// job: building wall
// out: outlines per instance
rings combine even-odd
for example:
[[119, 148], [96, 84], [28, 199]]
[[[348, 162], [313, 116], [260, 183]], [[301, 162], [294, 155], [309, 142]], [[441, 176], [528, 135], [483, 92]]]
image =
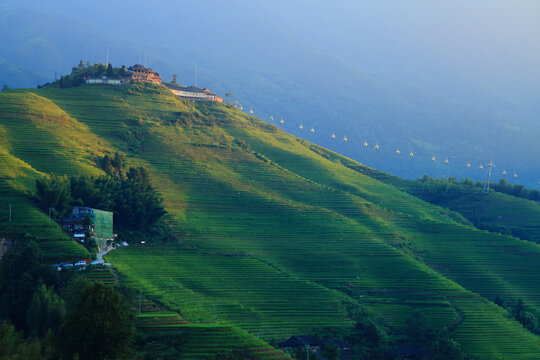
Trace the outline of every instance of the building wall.
[[99, 249], [103, 248], [106, 244], [108, 240], [113, 240], [113, 213], [105, 211], [98, 210], [94, 210], [94, 237]]
[[210, 94], [203, 92], [194, 92], [178, 90], [174, 89], [170, 89], [174, 94], [181, 97], [195, 100], [199, 100], [212, 101], [216, 100], [216, 96], [212, 94]]
[[121, 85], [121, 80], [115, 79], [88, 79], [84, 81], [87, 84], [103, 84], [119, 86]]
[[132, 78], [131, 76], [132, 81], [137, 81], [148, 82], [156, 84], [161, 84], [161, 78], [160, 76], [156, 76], [154, 71], [148, 70], [141, 71], [133, 69], [132, 74]]

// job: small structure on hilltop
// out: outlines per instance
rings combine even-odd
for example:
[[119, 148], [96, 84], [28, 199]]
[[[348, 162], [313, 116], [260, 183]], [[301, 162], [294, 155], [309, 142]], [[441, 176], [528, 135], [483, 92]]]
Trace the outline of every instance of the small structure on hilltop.
[[129, 82], [137, 82], [150, 83], [158, 85], [163, 85], [169, 89], [175, 95], [189, 100], [212, 101], [223, 103], [223, 98], [206, 88], [201, 89], [195, 86], [184, 86], [174, 83], [162, 83], [161, 75], [149, 68], [147, 68], [140, 64], [136, 64], [127, 68], [123, 67], [117, 76], [93, 76], [88, 73], [84, 73], [82, 81], [86, 84], [99, 84], [120, 86]]
[[108, 245], [107, 242], [113, 240], [113, 213], [111, 212], [99, 210], [87, 207], [76, 206], [68, 216], [62, 219], [62, 226], [65, 231], [78, 241], [83, 242], [89, 237], [93, 237], [96, 242], [99, 250]]
[[118, 86], [122, 85], [128, 81], [129, 81], [129, 77], [123, 76], [125, 77], [109, 77], [105, 76], [99, 77], [93, 77], [86, 73], [83, 76], [84, 83], [87, 84], [92, 84], [90, 85], [98, 84], [111, 85]]
[[142, 64], [135, 64], [127, 69], [132, 72], [131, 75], [131, 81], [135, 81], [151, 83], [158, 85], [162, 84], [161, 76], [156, 72], [149, 68], [145, 68]]
[[202, 89], [194, 86], [188, 86], [190, 87], [183, 86], [176, 84], [168, 83], [164, 84], [171, 92], [180, 97], [185, 98], [191, 100], [214, 101], [223, 103], [223, 98], [218, 96], [207, 88]]

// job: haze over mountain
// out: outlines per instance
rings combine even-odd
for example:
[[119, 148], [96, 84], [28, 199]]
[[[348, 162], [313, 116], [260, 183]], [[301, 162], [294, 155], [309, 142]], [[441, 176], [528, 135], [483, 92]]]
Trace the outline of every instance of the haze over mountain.
[[[406, 177], [418, 177], [422, 175], [484, 178], [486, 173], [477, 167], [491, 160], [497, 164], [496, 179], [506, 170], [512, 180], [534, 185], [540, 181], [538, 152], [540, 147], [536, 140], [540, 110], [540, 30], [540, 5], [534, 1], [507, 2], [491, 1], [434, 3], [420, 2], [371, 2], [339, 1], [330, 3], [306, 1], [246, 1], [184, 3], [129, 1], [108, 2], [100, 0], [89, 3], [66, 1], [0, 1], [0, 33], [4, 34], [0, 47], [0, 85], [33, 86], [54, 78], [54, 71], [65, 75], [80, 59], [105, 62], [107, 46], [113, 65], [134, 64], [141, 59], [168, 79], [176, 72], [181, 84], [194, 84], [196, 66], [199, 84], [223, 94], [228, 91], [248, 109], [253, 108], [256, 116], [284, 118], [283, 129], [378, 168]], [[382, 147], [377, 153], [372, 148], [376, 142]], [[407, 155], [410, 150], [416, 154], [412, 160]], [[513, 171], [520, 175], [518, 179], [511, 178]], [[395, 154], [396, 148], [401, 149], [401, 156]], [[440, 161], [448, 157], [448, 165]]]

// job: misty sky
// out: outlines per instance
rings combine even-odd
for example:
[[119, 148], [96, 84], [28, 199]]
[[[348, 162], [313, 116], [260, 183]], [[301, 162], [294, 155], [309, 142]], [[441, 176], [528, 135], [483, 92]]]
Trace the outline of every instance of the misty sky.
[[146, 40], [158, 38], [162, 40], [184, 42], [189, 40], [179, 38], [189, 36], [203, 42], [199, 46], [210, 46], [216, 41], [233, 42], [236, 51], [249, 53], [251, 41], [265, 41], [257, 31], [253, 34], [256, 38], [250, 39], [251, 22], [264, 22], [268, 31], [283, 31], [319, 50], [333, 54], [373, 72], [415, 81], [419, 80], [428, 85], [435, 83], [446, 86], [452, 92], [458, 85], [460, 90], [499, 87], [504, 83], [524, 89], [538, 87], [540, 72], [540, 2], [535, 0], [498, 1], [494, 0], [470, 1], [465, 0], [439, 1], [373, 1], [339, 0], [330, 2], [307, 0], [266, 0], [253, 2], [246, 0], [193, 2], [156, 0], [151, 2], [138, 0], [122, 1], [91, 1], [51, 0], [46, 2], [35, 0], [0, 1], [0, 3], [21, 5], [52, 12], [63, 12], [100, 25], [106, 30], [125, 35], [134, 34]]
[[[297, 123], [314, 124], [319, 131], [309, 140], [385, 170], [385, 161], [370, 163], [357, 150], [333, 144], [318, 134], [339, 130], [350, 135], [417, 149], [430, 157], [432, 152], [453, 155], [456, 162], [494, 160], [530, 173], [529, 183], [537, 184], [540, 178], [530, 161], [539, 161], [530, 151], [538, 142], [534, 135], [540, 128], [540, 1], [462, 0], [443, 1], [385, 0], [372, 1], [340, 0], [333, 1], [295, 0], [166, 1], [118, 0], [75, 1], [71, 0], [0, 0], [0, 8], [31, 8], [33, 26], [4, 19], [4, 29], [19, 27], [9, 47], [0, 48], [0, 58], [49, 77], [57, 70], [65, 74], [81, 59], [104, 63], [107, 45], [113, 65], [138, 63], [140, 48], [148, 55], [148, 64], [169, 80], [175, 72], [182, 84], [194, 84], [194, 66], [198, 67], [199, 85], [207, 86], [221, 94], [228, 91], [263, 118], [279, 113], [296, 123], [283, 129], [297, 135]], [[405, 176], [422, 176], [427, 164], [420, 164], [417, 169], [386, 169]], [[19, 50], [18, 58], [10, 51], [14, 46]], [[41, 25], [41, 14], [51, 14]], [[34, 49], [35, 44], [42, 46], [40, 51]]]

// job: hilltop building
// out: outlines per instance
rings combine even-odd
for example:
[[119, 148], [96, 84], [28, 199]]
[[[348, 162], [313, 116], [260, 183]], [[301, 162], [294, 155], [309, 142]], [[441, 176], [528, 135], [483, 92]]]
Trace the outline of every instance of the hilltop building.
[[131, 81], [135, 81], [151, 83], [155, 84], [160, 85], [162, 81], [160, 75], [156, 72], [149, 68], [145, 68], [143, 65], [137, 64], [128, 68], [132, 72], [131, 77]]
[[[111, 212], [99, 210], [87, 207], [76, 206], [68, 216], [62, 219], [62, 228], [72, 237], [81, 242], [85, 240], [87, 235], [89, 235], [95, 239], [99, 249], [106, 246], [108, 241], [113, 241], [113, 213]], [[89, 225], [84, 224], [87, 217], [89, 218]]]
[[129, 77], [123, 76], [125, 77], [117, 77], [111, 78], [104, 76], [103, 76], [99, 78], [95, 78], [91, 77], [88, 73], [83, 75], [83, 80], [85, 84], [98, 84], [111, 85], [118, 86], [122, 85], [128, 81], [129, 81]]
[[105, 76], [99, 77], [93, 77], [88, 74], [84, 74], [83, 79], [85, 84], [99, 84], [120, 86], [129, 82], [142, 82], [165, 86], [173, 93], [177, 96], [190, 100], [207, 101], [213, 101], [223, 103], [223, 98], [214, 93], [207, 88], [202, 89], [194, 86], [183, 86], [178, 84], [168, 83], [162, 83], [161, 75], [149, 68], [147, 68], [140, 64], [136, 64], [126, 69], [131, 73], [125, 76], [117, 76], [109, 78]]
[[180, 97], [185, 98], [191, 100], [214, 101], [223, 103], [223, 98], [218, 96], [207, 88], [202, 89], [194, 86], [187, 87], [176, 84], [166, 83], [168, 84], [164, 84], [171, 92]]

